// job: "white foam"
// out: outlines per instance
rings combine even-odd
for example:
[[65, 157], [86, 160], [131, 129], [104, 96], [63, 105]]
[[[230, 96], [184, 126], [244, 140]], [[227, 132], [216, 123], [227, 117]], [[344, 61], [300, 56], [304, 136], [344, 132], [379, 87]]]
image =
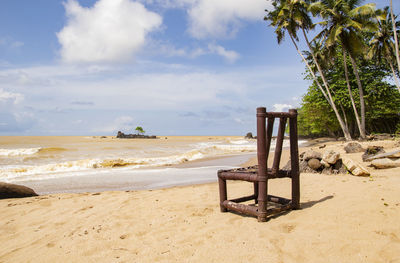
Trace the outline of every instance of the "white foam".
[[37, 153], [42, 149], [39, 147], [35, 148], [28, 148], [10, 149], [0, 149], [0, 156], [3, 157], [24, 156], [22, 155], [32, 155]]

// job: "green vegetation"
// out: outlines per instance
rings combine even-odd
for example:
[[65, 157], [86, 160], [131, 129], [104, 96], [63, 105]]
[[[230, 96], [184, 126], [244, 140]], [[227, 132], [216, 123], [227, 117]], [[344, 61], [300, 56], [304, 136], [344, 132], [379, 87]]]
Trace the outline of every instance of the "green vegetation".
[[[365, 138], [367, 133], [380, 132], [396, 133], [400, 122], [400, 90], [398, 78], [400, 69], [400, 61], [395, 59], [399, 52], [397, 42], [400, 24], [389, 8], [377, 11], [374, 3], [361, 5], [362, 1], [356, 0], [273, 0], [273, 10], [267, 12], [265, 19], [274, 27], [278, 42], [281, 43], [287, 33], [298, 53], [306, 64], [306, 78], [313, 81], [307, 92], [303, 97], [302, 105], [299, 111], [299, 134], [306, 136], [343, 136], [348, 140], [355, 137]], [[297, 31], [301, 31], [308, 49], [300, 52], [298, 45], [300, 41]], [[394, 79], [398, 89], [386, 81], [390, 76]], [[312, 30], [314, 38], [310, 41], [308, 35]], [[312, 17], [319, 22], [313, 24]], [[393, 67], [397, 62], [398, 70]]]
[[143, 135], [145, 132], [141, 126], [137, 126], [135, 129], [135, 131], [138, 133], [136, 134], [140, 134]]

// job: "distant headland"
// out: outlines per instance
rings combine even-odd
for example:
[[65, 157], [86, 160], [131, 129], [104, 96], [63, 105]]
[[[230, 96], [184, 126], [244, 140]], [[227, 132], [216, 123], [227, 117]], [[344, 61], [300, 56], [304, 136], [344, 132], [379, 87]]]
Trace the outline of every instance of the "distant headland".
[[130, 139], [134, 139], [138, 138], [143, 139], [156, 139], [157, 137], [153, 135], [149, 136], [150, 135], [136, 134], [124, 134], [123, 132], [119, 131], [118, 132], [116, 138]]

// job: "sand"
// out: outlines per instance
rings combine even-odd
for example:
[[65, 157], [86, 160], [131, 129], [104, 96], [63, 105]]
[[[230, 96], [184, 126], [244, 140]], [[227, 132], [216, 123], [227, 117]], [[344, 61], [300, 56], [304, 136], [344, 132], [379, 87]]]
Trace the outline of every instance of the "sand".
[[[400, 168], [378, 170], [368, 167], [372, 177], [357, 177], [349, 175], [331, 175], [301, 174], [301, 209], [277, 216], [264, 223], [258, 223], [256, 219], [232, 213], [221, 213], [219, 209], [218, 184], [214, 183], [157, 190], [125, 191], [73, 194], [55, 194], [29, 198], [0, 200], [0, 262], [400, 262]], [[288, 197], [290, 192], [289, 179], [277, 179], [269, 181], [270, 193]], [[244, 182], [228, 182], [229, 197], [240, 196], [251, 192], [252, 186]], [[321, 140], [309, 147], [318, 150], [321, 145], [326, 144], [325, 149], [343, 150], [344, 142], [326, 142]], [[395, 146], [393, 141], [364, 142], [363, 145], [384, 145], [388, 149]], [[346, 154], [357, 161], [361, 161], [361, 153]]]

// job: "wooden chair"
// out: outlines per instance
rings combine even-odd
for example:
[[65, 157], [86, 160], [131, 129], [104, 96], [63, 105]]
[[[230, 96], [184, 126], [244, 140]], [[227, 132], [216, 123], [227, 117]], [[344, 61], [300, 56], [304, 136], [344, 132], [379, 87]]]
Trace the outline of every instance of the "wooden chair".
[[[291, 109], [287, 112], [266, 112], [266, 108], [261, 107], [257, 109], [257, 150], [258, 166], [228, 170], [219, 170], [218, 175], [221, 213], [229, 210], [257, 217], [259, 222], [265, 222], [270, 215], [293, 209], [300, 209], [299, 161], [298, 148], [297, 121], [297, 110]], [[254, 183], [254, 194], [249, 196], [228, 200], [227, 197], [227, 180], [240, 180]], [[268, 179], [288, 177], [291, 178], [291, 186], [292, 188], [291, 199], [268, 195]], [[290, 160], [291, 167], [287, 170], [279, 169], [283, 145], [284, 136], [286, 125], [288, 118], [289, 120]], [[267, 163], [269, 155], [272, 137], [274, 122], [279, 117], [279, 126], [276, 139], [276, 144], [272, 168], [267, 168]], [[255, 204], [240, 204], [243, 202], [251, 201], [254, 200]]]

